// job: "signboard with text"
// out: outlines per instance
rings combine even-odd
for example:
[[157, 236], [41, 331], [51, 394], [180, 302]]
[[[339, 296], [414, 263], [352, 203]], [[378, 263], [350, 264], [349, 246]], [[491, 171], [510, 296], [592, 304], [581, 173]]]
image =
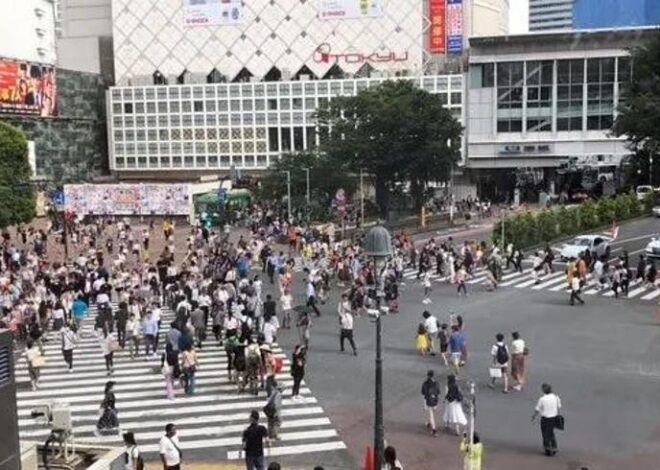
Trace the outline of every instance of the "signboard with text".
[[462, 0], [447, 0], [446, 13], [447, 46], [447, 51], [451, 53], [461, 53], [463, 49], [463, 7]]
[[445, 0], [429, 0], [429, 18], [430, 22], [429, 33], [429, 52], [432, 54], [440, 54], [446, 52], [446, 19]]
[[319, 0], [320, 4], [319, 18], [322, 20], [349, 19], [371, 17], [378, 17], [383, 15], [383, 6], [384, 0]]
[[184, 25], [191, 27], [195, 26], [224, 25], [230, 25], [241, 24], [243, 17], [243, 5], [241, 0], [184, 0]]
[[56, 74], [54, 66], [0, 58], [0, 114], [22, 114], [36, 116], [51, 117], [57, 115], [56, 96]]

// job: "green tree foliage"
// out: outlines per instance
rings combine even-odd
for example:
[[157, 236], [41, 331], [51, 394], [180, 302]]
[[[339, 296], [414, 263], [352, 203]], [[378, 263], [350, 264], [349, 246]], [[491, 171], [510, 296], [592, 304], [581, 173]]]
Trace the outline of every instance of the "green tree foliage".
[[23, 133], [14, 127], [4, 122], [0, 122], [0, 227], [4, 228], [11, 225], [30, 222], [36, 216], [36, 198], [33, 190], [30, 185], [31, 170], [28, 160], [28, 150], [27, 141]]
[[[624, 88], [622, 99], [619, 106], [618, 115], [613, 127], [613, 133], [618, 136], [626, 135], [632, 147], [638, 154], [638, 158], [647, 161], [649, 154], [657, 155], [660, 150], [660, 74], [660, 33], [655, 33], [650, 41], [632, 49], [633, 73], [631, 83]], [[644, 168], [648, 176], [649, 167], [641, 164], [640, 168]]]
[[289, 170], [291, 177], [291, 189], [292, 211], [304, 213], [306, 205], [306, 193], [307, 185], [305, 168], [309, 168], [310, 184], [310, 218], [317, 220], [326, 220], [331, 218], [331, 202], [338, 189], [344, 189], [348, 197], [355, 192], [357, 181], [348, 172], [345, 164], [330, 159], [327, 155], [310, 153], [285, 154], [271, 166], [261, 182], [261, 187], [259, 195], [262, 199], [284, 201], [287, 195], [287, 177], [285, 172]]
[[650, 212], [655, 200], [653, 196], [643, 206], [633, 192], [613, 197], [605, 197], [594, 203], [589, 201], [575, 207], [567, 208], [563, 206], [557, 209], [545, 210], [535, 214], [530, 212], [523, 214], [517, 214], [495, 224], [492, 235], [493, 243], [501, 245], [502, 233], [502, 223], [504, 223], [504, 244], [512, 243], [521, 248], [526, 248], [547, 243], [561, 237], [568, 237], [600, 228], [610, 228], [613, 223]]
[[318, 123], [325, 129], [331, 129], [322, 138], [322, 151], [334, 161], [345, 163], [356, 173], [361, 168], [374, 177], [377, 204], [383, 217], [388, 213], [390, 193], [397, 183], [408, 183], [417, 208], [423, 204], [428, 183], [432, 181], [448, 181], [451, 164], [460, 157], [462, 127], [449, 111], [442, 106], [439, 96], [431, 94], [417, 87], [409, 80], [397, 81], [386, 81], [377, 87], [366, 89], [354, 97], [337, 97], [318, 112]]

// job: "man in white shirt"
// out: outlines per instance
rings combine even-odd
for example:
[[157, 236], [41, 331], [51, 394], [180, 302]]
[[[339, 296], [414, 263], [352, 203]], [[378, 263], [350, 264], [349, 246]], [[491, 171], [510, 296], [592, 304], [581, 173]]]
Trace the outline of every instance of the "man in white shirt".
[[344, 342], [347, 338], [353, 350], [353, 354], [357, 357], [357, 352], [353, 336], [353, 316], [350, 310], [342, 309], [343, 301], [348, 299], [347, 298], [346, 294], [344, 294], [338, 310], [340, 323], [340, 348], [341, 352], [345, 352], [344, 346]]
[[426, 310], [423, 314], [424, 321], [424, 325], [429, 341], [429, 350], [431, 355], [435, 356], [438, 349], [438, 321], [436, 317]]
[[[552, 392], [552, 387], [548, 384], [543, 383], [542, 386], [543, 395], [538, 401], [532, 417], [533, 422], [537, 416], [541, 416], [540, 424], [545, 454], [548, 456], [554, 456], [557, 452], [557, 443], [554, 431], [556, 428], [563, 429], [563, 418], [560, 417], [561, 401], [559, 397]], [[561, 423], [561, 427], [557, 426]]]
[[165, 435], [160, 439], [159, 448], [160, 457], [163, 464], [163, 470], [180, 470], [181, 466], [181, 452], [178, 438], [176, 435], [176, 430], [174, 424], [170, 423], [165, 426]]

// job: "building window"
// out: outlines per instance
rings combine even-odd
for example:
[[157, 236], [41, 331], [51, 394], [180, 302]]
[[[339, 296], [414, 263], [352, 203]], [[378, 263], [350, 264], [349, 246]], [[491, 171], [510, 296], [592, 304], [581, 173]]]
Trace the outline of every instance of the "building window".
[[619, 104], [625, 101], [626, 87], [631, 83], [632, 79], [633, 70], [632, 65], [632, 60], [628, 57], [618, 57], [617, 61], [618, 77], [617, 75], [619, 93], [618, 100]]
[[583, 97], [584, 67], [584, 59], [575, 59], [571, 60], [557, 60], [557, 131], [582, 131]]
[[527, 113], [526, 130], [530, 132], [548, 131], [552, 131], [552, 94], [553, 72], [553, 61], [530, 61], [526, 63], [526, 95]]
[[470, 66], [470, 88], [492, 88], [494, 85], [494, 64], [490, 63], [488, 64], [477, 64]]
[[600, 58], [596, 59], [587, 59], [587, 130], [603, 130], [610, 129], [613, 123], [614, 105], [614, 92], [615, 58]]
[[133, 104], [131, 103], [124, 103], [124, 114], [132, 114], [133, 112]]
[[510, 132], [522, 132], [522, 101], [523, 95], [524, 71], [523, 62], [503, 62], [497, 64], [497, 90], [498, 94], [497, 109], [497, 129], [499, 133]]

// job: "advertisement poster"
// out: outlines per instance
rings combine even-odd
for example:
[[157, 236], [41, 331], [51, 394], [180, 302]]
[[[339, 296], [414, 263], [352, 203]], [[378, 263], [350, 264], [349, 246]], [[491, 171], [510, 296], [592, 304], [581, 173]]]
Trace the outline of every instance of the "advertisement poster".
[[241, 0], [184, 0], [184, 22], [185, 26], [231, 25], [240, 24], [243, 18], [243, 6]]
[[463, 7], [462, 0], [447, 0], [446, 22], [447, 36], [447, 51], [451, 53], [461, 53], [463, 48]]
[[429, 0], [429, 18], [430, 22], [429, 35], [429, 52], [432, 54], [446, 53], [446, 22], [445, 0]]
[[0, 114], [20, 114], [49, 117], [56, 115], [56, 76], [55, 68], [50, 65], [37, 64], [0, 58]]
[[186, 184], [103, 184], [95, 185], [84, 184], [80, 185], [65, 185], [64, 191], [65, 199], [65, 208], [78, 215], [187, 215], [190, 211], [190, 187]]
[[383, 15], [383, 6], [384, 0], [319, 0], [320, 4], [320, 9], [319, 16], [321, 20], [350, 19], [372, 17], [379, 17]]

